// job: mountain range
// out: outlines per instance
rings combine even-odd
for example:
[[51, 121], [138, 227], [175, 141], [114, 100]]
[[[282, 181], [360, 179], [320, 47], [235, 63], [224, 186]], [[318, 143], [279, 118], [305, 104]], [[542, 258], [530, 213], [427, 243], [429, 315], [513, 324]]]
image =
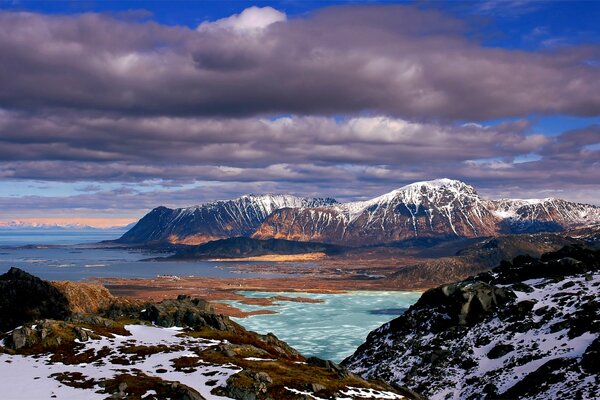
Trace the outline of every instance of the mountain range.
[[278, 239], [360, 246], [399, 242], [416, 239], [433, 238], [485, 237], [500, 234], [552, 232], [588, 225], [600, 221], [600, 207], [552, 198], [523, 200], [519, 199], [492, 200], [481, 197], [473, 187], [463, 182], [449, 179], [438, 179], [407, 185], [371, 200], [341, 203], [331, 198], [310, 198], [287, 195], [246, 195], [233, 200], [217, 201], [192, 207], [173, 209], [161, 206], [152, 210], [116, 242], [124, 244], [181, 244], [196, 245], [215, 240], [241, 236], [259, 239]]
[[57, 230], [80, 231], [114, 230], [129, 230], [136, 224], [129, 224], [125, 226], [100, 227], [74, 223], [52, 223], [34, 222], [15, 220], [9, 221], [0, 221], [0, 229], [5, 230]]

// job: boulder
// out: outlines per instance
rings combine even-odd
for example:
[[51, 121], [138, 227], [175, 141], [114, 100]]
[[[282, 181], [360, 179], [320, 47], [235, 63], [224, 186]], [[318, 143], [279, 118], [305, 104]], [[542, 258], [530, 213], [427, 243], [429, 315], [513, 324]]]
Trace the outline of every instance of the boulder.
[[72, 313], [67, 298], [56, 288], [50, 283], [17, 268], [11, 268], [8, 272], [0, 276], [0, 331], [7, 331], [31, 321], [48, 318], [53, 319], [64, 319]]

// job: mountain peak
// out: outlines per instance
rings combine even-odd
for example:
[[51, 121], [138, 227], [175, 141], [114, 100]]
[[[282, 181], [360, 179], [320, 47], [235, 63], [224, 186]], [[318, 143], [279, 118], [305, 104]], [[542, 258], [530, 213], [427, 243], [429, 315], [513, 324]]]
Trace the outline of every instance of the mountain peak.
[[419, 205], [425, 202], [432, 203], [448, 203], [459, 197], [467, 197], [479, 200], [479, 196], [474, 188], [461, 181], [445, 178], [417, 182], [406, 185], [369, 201], [363, 203], [367, 206], [374, 204], [378, 204], [394, 202], [401, 202], [407, 204]]
[[405, 185], [397, 190], [413, 187], [427, 187], [436, 188], [448, 186], [466, 186], [471, 187], [465, 183], [461, 181], [448, 178], [441, 178], [437, 179], [415, 182]]

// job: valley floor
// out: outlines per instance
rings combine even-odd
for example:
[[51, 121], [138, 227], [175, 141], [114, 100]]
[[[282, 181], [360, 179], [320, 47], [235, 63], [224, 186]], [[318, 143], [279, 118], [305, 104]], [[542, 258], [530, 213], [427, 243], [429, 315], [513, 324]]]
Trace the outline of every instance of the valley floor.
[[[103, 284], [116, 296], [156, 301], [182, 294], [203, 298], [214, 303], [217, 312], [230, 316], [241, 317], [274, 312], [264, 309], [244, 311], [222, 301], [236, 300], [245, 304], [269, 306], [275, 301], [315, 302], [315, 300], [300, 296], [283, 299], [279, 296], [258, 299], [245, 297], [239, 291], [326, 293], [340, 293], [352, 291], [423, 291], [430, 287], [419, 283], [390, 279], [389, 275], [398, 270], [398, 265], [404, 261], [398, 258], [377, 256], [352, 259], [347, 257], [326, 257], [301, 263], [296, 259], [288, 263], [284, 262], [273, 264], [241, 264], [231, 261], [227, 267], [239, 273], [239, 277], [233, 278], [188, 277], [167, 275], [149, 279], [129, 278], [100, 278], [95, 280]], [[244, 277], [248, 272], [268, 274], [288, 275], [284, 277], [271, 278], [261, 277]]]

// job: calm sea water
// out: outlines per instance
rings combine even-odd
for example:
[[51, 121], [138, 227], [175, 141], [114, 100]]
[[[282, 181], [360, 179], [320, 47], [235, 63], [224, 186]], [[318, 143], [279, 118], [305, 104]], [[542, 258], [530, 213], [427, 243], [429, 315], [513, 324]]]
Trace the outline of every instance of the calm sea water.
[[[228, 263], [218, 262], [192, 261], [186, 262], [176, 261], [146, 261], [145, 259], [165, 256], [165, 255], [125, 249], [99, 249], [89, 248], [90, 243], [118, 238], [123, 232], [115, 231], [5, 231], [0, 231], [0, 274], [13, 267], [18, 267], [43, 279], [52, 280], [67, 280], [78, 281], [98, 277], [151, 278], [160, 275], [167, 275], [209, 277], [240, 277], [240, 271], [230, 268], [224, 268]], [[244, 276], [253, 277], [257, 276], [272, 277], [281, 276], [277, 274], [263, 274], [244, 272]], [[256, 263], [247, 261], [248, 266]], [[24, 247], [32, 244], [38, 247]]]
[[0, 246], [14, 246], [37, 245], [71, 245], [78, 244], [95, 243], [106, 240], [113, 240], [118, 238], [126, 231], [117, 229], [95, 230], [70, 230], [54, 229], [41, 230], [29, 229], [25, 230], [19, 229], [0, 229]]

